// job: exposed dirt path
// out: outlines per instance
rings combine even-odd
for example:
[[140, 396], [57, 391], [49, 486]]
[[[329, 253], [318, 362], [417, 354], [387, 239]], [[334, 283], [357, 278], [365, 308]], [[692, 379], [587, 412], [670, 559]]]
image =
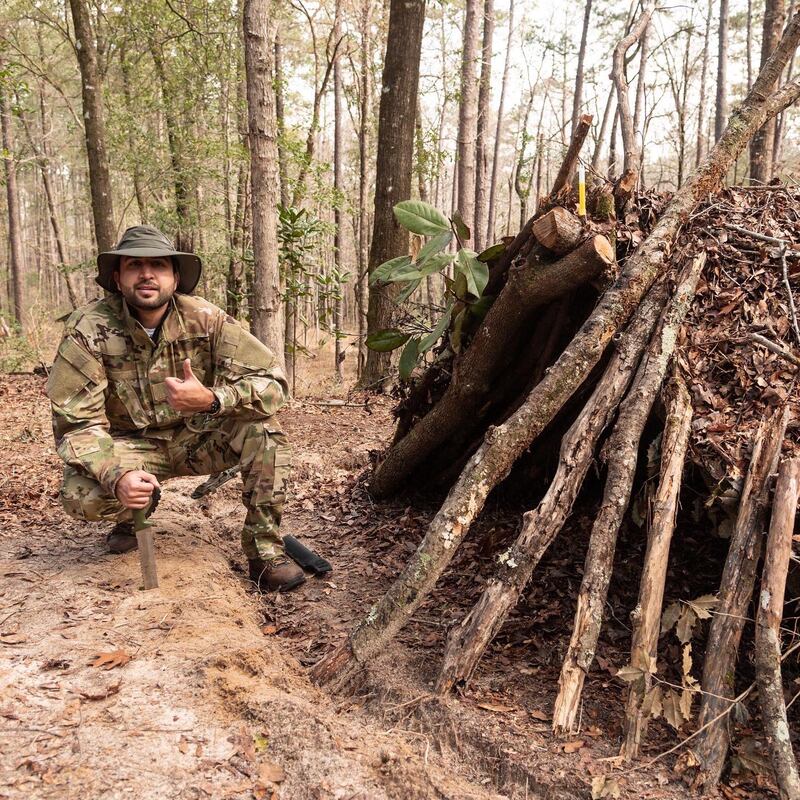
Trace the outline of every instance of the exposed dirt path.
[[[0, 526], [0, 796], [11, 798], [489, 798], [497, 795], [460, 775], [456, 765], [411, 734], [381, 726], [356, 706], [339, 709], [329, 697], [309, 684], [303, 668], [264, 621], [260, 600], [230, 566], [242, 514], [235, 504], [212, 500], [203, 513], [187, 495], [198, 480], [171, 481], [155, 519], [161, 589], [146, 593], [139, 590], [140, 575], [137, 554], [106, 555], [100, 527], [69, 520], [57, 507], [58, 463], [49, 433], [49, 416], [39, 378], [0, 378]], [[100, 653], [123, 662], [107, 670], [91, 664]]]

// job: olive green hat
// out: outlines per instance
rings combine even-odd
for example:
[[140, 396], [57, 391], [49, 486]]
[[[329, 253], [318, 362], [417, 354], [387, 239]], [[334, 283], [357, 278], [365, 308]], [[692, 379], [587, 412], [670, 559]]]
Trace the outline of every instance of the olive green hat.
[[171, 257], [176, 264], [179, 275], [178, 291], [185, 294], [190, 294], [198, 283], [202, 269], [201, 259], [195, 254], [177, 251], [170, 239], [155, 227], [146, 225], [140, 225], [126, 229], [114, 250], [102, 253], [97, 257], [98, 271], [96, 281], [100, 286], [110, 292], [118, 291], [113, 279], [113, 271], [118, 268], [120, 256], [139, 257]]

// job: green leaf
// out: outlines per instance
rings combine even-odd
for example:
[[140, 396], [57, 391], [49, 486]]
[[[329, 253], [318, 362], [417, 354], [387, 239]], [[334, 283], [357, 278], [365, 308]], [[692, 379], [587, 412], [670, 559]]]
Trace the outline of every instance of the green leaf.
[[409, 298], [417, 288], [421, 282], [421, 278], [417, 278], [417, 279], [410, 281], [397, 297], [395, 302], [399, 305]]
[[376, 352], [389, 352], [405, 344], [411, 336], [397, 329], [385, 329], [376, 332], [366, 337], [366, 346]]
[[491, 246], [480, 253], [477, 257], [478, 260], [482, 262], [487, 263], [495, 259], [505, 251], [506, 247], [504, 243], [501, 242]]
[[459, 210], [456, 210], [453, 215], [452, 220], [459, 238], [463, 242], [468, 241], [471, 237], [471, 231], [464, 221]]
[[495, 299], [495, 295], [484, 295], [475, 302], [470, 304], [468, 307], [469, 313], [471, 317], [479, 322], [483, 320], [491, 307]]
[[401, 380], [407, 380], [409, 379], [418, 360], [420, 339], [419, 337], [412, 337], [407, 343], [402, 352], [399, 362], [399, 373]]
[[422, 339], [419, 345], [419, 353], [427, 352], [439, 339], [447, 328], [449, 324], [453, 307], [453, 303], [451, 303], [437, 323], [433, 330], [426, 336]]
[[488, 282], [489, 276], [488, 266], [482, 262], [478, 261], [476, 255], [473, 251], [463, 249], [458, 252], [458, 260], [456, 264], [456, 268], [460, 273], [464, 275], [467, 281], [467, 291], [475, 298], [480, 298], [482, 293]]
[[392, 275], [394, 271], [402, 267], [410, 266], [412, 262], [410, 255], [404, 255], [384, 262], [374, 269], [369, 278], [369, 284], [374, 285], [378, 282], [390, 282], [393, 280]]
[[438, 253], [443, 249], [448, 246], [452, 238], [452, 231], [448, 230], [431, 238], [421, 249], [417, 257], [416, 262], [417, 268], [421, 268], [430, 257]]
[[434, 236], [450, 229], [450, 225], [447, 219], [435, 208], [429, 204], [418, 200], [409, 200], [398, 203], [394, 208], [394, 214], [399, 224], [411, 232], [422, 235]]
[[455, 353], [459, 353], [461, 349], [461, 344], [462, 332], [464, 321], [468, 313], [469, 307], [463, 307], [456, 316], [453, 323], [453, 328], [450, 333], [450, 341], [451, 347]]
[[457, 270], [455, 280], [446, 282], [447, 287], [451, 290], [457, 299], [464, 301], [467, 299], [467, 277], [461, 272]]
[[441, 253], [432, 256], [427, 259], [424, 265], [419, 267], [419, 271], [422, 276], [427, 276], [441, 271], [446, 266], [452, 262], [454, 255], [449, 253]]

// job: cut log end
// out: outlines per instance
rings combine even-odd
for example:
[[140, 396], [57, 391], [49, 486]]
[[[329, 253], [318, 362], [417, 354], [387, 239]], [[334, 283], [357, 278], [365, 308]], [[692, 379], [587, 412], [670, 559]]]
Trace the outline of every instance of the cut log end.
[[583, 230], [583, 226], [580, 220], [570, 212], [560, 206], [552, 209], [534, 222], [532, 228], [533, 235], [542, 246], [554, 253], [561, 255], [574, 249], [579, 243]]
[[595, 251], [600, 259], [606, 264], [611, 265], [615, 260], [615, 253], [614, 248], [609, 240], [606, 236], [598, 234], [593, 237], [593, 244]]

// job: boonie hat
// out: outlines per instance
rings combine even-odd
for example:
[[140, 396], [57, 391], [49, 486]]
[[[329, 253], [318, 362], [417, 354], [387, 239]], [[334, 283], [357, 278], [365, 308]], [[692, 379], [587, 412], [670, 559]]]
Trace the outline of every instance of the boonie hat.
[[146, 224], [127, 228], [114, 250], [99, 254], [97, 259], [98, 271], [96, 282], [103, 288], [110, 292], [117, 292], [118, 290], [113, 280], [113, 271], [118, 268], [120, 256], [139, 257], [171, 257], [176, 261], [179, 275], [178, 292], [189, 294], [194, 290], [200, 278], [202, 267], [201, 259], [195, 254], [177, 251], [169, 238], [155, 227]]

